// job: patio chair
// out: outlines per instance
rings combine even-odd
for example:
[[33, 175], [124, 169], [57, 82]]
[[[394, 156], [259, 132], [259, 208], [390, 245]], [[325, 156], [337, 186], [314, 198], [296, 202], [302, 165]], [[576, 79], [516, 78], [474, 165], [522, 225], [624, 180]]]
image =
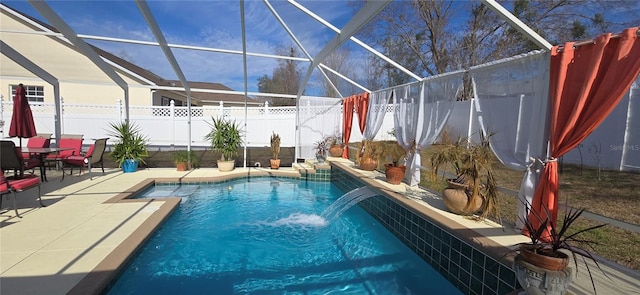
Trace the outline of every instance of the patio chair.
[[[9, 168], [14, 170], [15, 176], [23, 176], [25, 170], [32, 170], [31, 174], [34, 174], [34, 169], [42, 164], [39, 158], [24, 158], [20, 148], [16, 147], [14, 142], [10, 141], [0, 141], [0, 148], [2, 153], [16, 154], [17, 160], [22, 165], [14, 165], [13, 168]], [[0, 163], [4, 167], [4, 163]], [[4, 170], [10, 170], [8, 168]]]
[[[21, 156], [21, 152], [15, 148], [15, 144], [11, 141], [0, 141], [0, 208], [2, 208], [2, 202], [4, 195], [11, 194], [13, 198], [14, 208], [17, 217], [21, 218], [17, 209], [17, 203], [16, 198], [18, 193], [25, 191], [32, 188], [38, 187], [38, 199], [41, 206], [45, 207], [41, 200], [40, 179], [37, 175], [23, 175], [24, 165], [24, 161]], [[21, 173], [15, 172], [13, 177], [6, 177], [4, 173], [5, 170], [21, 171]]]
[[[52, 134], [47, 134], [39, 133], [34, 137], [29, 138], [27, 143], [27, 147], [34, 148], [43, 148], [50, 147], [50, 142]], [[37, 157], [37, 155], [32, 155], [28, 153], [22, 153], [24, 159], [25, 158], [26, 159], [30, 157]]]
[[69, 156], [61, 160], [62, 164], [63, 175], [62, 179], [64, 179], [64, 166], [71, 166], [70, 175], [73, 174], [73, 167], [76, 166], [80, 167], [80, 171], [78, 175], [82, 175], [82, 171], [86, 166], [89, 173], [91, 179], [92, 179], [91, 172], [91, 168], [96, 166], [96, 164], [100, 164], [100, 168], [102, 169], [102, 173], [104, 174], [104, 166], [103, 159], [104, 153], [106, 149], [106, 145], [108, 138], [102, 138], [96, 140], [89, 148], [86, 154], [82, 155], [75, 155]]
[[[27, 146], [29, 148], [47, 148], [50, 146], [51, 134], [47, 134], [39, 133], [34, 137], [28, 139]], [[40, 166], [42, 169], [42, 157], [38, 154], [26, 153], [22, 153], [22, 158], [29, 162], [29, 166], [32, 166], [32, 175], [34, 168]]]
[[58, 148], [69, 148], [68, 150], [64, 150], [54, 154], [50, 154], [46, 156], [46, 161], [51, 163], [55, 163], [56, 167], [58, 167], [59, 162], [66, 158], [70, 156], [76, 156], [81, 155], [82, 143], [83, 142], [82, 135], [76, 135], [63, 134], [56, 142]]

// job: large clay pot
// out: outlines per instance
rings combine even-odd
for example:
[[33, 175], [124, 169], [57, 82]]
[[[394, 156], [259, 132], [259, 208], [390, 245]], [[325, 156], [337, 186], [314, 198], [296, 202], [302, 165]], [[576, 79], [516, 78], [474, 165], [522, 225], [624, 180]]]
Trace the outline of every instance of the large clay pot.
[[468, 204], [470, 199], [467, 194], [465, 185], [457, 183], [450, 181], [448, 181], [449, 186], [443, 190], [443, 200], [446, 207], [453, 213], [461, 215], [472, 215], [476, 213], [481, 209], [483, 201], [482, 197], [473, 198], [470, 200], [474, 203]]
[[378, 161], [374, 159], [369, 157], [365, 157], [360, 160], [360, 169], [363, 170], [368, 171], [372, 171], [376, 169], [378, 165]]
[[343, 152], [343, 147], [339, 145], [332, 145], [329, 150], [330, 156], [333, 157], [341, 157]]
[[218, 160], [217, 162], [218, 168], [220, 172], [228, 172], [234, 170], [235, 166], [235, 162], [234, 160], [228, 161], [224, 161]]
[[556, 271], [549, 270], [536, 266], [525, 261], [520, 253], [520, 255], [515, 256], [513, 268], [519, 283], [528, 295], [562, 295], [566, 293], [572, 281], [572, 269], [567, 267], [562, 270]]
[[565, 253], [557, 251], [555, 253], [548, 249], [538, 249], [532, 245], [520, 245], [520, 255], [523, 260], [533, 265], [546, 269], [553, 271], [558, 271], [563, 270], [568, 267], [569, 257]]
[[387, 181], [391, 184], [397, 185], [400, 184], [404, 176], [406, 170], [406, 166], [402, 165], [403, 166], [396, 166], [393, 164], [385, 164], [385, 173]]

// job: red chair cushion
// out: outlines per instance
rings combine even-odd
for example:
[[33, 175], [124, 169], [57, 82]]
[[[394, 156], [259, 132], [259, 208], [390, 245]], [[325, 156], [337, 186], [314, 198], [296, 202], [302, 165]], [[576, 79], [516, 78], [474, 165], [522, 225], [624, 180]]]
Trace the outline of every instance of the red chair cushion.
[[50, 143], [50, 139], [46, 138], [38, 137], [32, 137], [31, 139], [30, 137], [27, 143], [27, 147], [40, 148], [49, 147]]
[[[49, 147], [50, 145], [50, 140], [49, 138], [37, 137], [28, 138], [27, 147], [34, 148], [42, 148]], [[28, 159], [26, 158], [33, 157], [37, 157], [37, 155], [30, 154], [28, 153], [22, 153], [23, 158]]]
[[90, 145], [90, 146], [86, 154], [85, 153], [85, 157], [90, 157], [92, 154], [95, 148], [95, 144], [94, 144]]
[[84, 163], [85, 157], [83, 156], [69, 156], [64, 159], [63, 158], [63, 162], [71, 164], [71, 165], [82, 166], [86, 163]]
[[63, 159], [69, 156], [74, 155], [80, 155], [81, 150], [82, 146], [82, 139], [70, 138], [60, 138], [57, 143], [59, 148], [71, 148], [73, 149], [60, 151], [58, 154], [51, 154], [47, 155], [47, 159]]
[[25, 190], [38, 185], [40, 182], [39, 176], [35, 175], [26, 175], [21, 178], [15, 178], [13, 177], [5, 178], [2, 170], [0, 170], [0, 192], [4, 194], [5, 193], [9, 192], [9, 186], [16, 190], [20, 191], [21, 190]]
[[16, 179], [11, 177], [7, 179], [9, 183], [10, 186], [16, 190], [25, 190], [32, 187], [36, 186], [40, 183], [40, 179], [39, 176], [35, 175], [26, 175], [22, 178]]
[[4, 173], [2, 169], [0, 169], [0, 192], [4, 192], [8, 191], [8, 189], [7, 182], [5, 180]]

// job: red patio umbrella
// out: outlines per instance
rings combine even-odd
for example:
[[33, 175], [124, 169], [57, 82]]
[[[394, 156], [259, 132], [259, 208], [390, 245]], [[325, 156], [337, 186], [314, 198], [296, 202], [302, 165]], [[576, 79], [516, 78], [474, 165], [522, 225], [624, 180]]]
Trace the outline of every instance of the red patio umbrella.
[[13, 112], [9, 132], [10, 137], [20, 137], [20, 147], [22, 147], [22, 138], [28, 138], [36, 136], [36, 130], [32, 114], [29, 103], [26, 97], [26, 90], [21, 83], [16, 90], [14, 98]]

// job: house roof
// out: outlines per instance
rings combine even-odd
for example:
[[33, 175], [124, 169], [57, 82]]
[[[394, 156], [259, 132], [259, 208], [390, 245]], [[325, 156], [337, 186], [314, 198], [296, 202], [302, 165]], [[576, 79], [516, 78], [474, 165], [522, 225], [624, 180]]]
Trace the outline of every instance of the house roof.
[[[246, 98], [242, 95], [227, 93], [221, 93], [199, 92], [195, 90], [200, 89], [211, 90], [234, 91], [234, 90], [220, 83], [204, 82], [197, 82], [189, 81], [189, 85], [192, 90], [192, 99], [198, 101], [202, 104], [217, 104], [221, 101], [235, 103], [244, 103]], [[91, 47], [101, 56], [113, 62], [135, 74], [147, 80], [152, 82], [158, 86], [167, 86], [165, 87], [181, 86], [181, 82], [178, 80], [166, 80], [152, 72], [136, 65], [128, 61], [110, 53], [98, 47], [92, 45]], [[252, 98], [248, 98], [246, 102], [250, 105], [258, 105], [261, 104]], [[172, 92], [178, 93], [186, 97], [186, 92], [177, 90]]]

